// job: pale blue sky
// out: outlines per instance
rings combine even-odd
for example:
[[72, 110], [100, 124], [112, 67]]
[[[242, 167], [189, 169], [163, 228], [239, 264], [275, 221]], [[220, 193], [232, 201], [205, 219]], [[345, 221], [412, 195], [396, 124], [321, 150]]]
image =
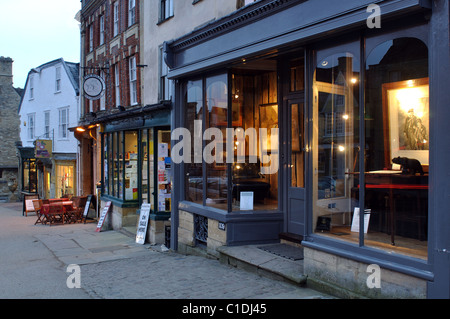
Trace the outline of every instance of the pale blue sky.
[[82, 6], [80, 0], [0, 0], [0, 56], [9, 57], [14, 60], [13, 69], [13, 87], [24, 87], [27, 75], [30, 70], [47, 62], [60, 58], [70, 62], [80, 62], [80, 34], [79, 23], [75, 20], [75, 16]]

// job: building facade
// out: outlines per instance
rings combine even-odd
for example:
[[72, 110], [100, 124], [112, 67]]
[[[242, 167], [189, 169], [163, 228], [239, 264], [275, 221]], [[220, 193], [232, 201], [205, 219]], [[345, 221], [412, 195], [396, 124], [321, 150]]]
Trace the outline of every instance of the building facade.
[[28, 75], [18, 113], [20, 117], [20, 138], [21, 144], [19, 148], [20, 160], [19, 164], [21, 177], [20, 184], [21, 191], [31, 193], [38, 193], [41, 198], [56, 198], [77, 195], [77, 180], [76, 176], [77, 160], [77, 141], [74, 137], [73, 133], [69, 131], [69, 127], [76, 125], [79, 116], [78, 112], [79, 96], [79, 63], [65, 62], [62, 58], [44, 64], [31, 70]]
[[[167, 66], [164, 61], [163, 46], [165, 41], [179, 37], [187, 30], [192, 30], [200, 25], [236, 10], [237, 2], [205, 1], [185, 2], [168, 0], [155, 2], [135, 1], [83, 1], [81, 13], [82, 25], [82, 63], [83, 77], [93, 73], [103, 79], [105, 86], [104, 94], [98, 99], [83, 99], [82, 114], [78, 129], [83, 132], [75, 133], [80, 141], [83, 166], [80, 166], [83, 191], [93, 193], [96, 184], [100, 185], [101, 207], [110, 200], [112, 209], [105, 227], [127, 230], [132, 233], [136, 233], [140, 208], [143, 203], [151, 204], [150, 224], [147, 241], [154, 243], [166, 243], [166, 232], [170, 226], [172, 191], [171, 168], [171, 138], [173, 86], [167, 78]], [[184, 12], [192, 12], [191, 19], [185, 19]]]
[[18, 186], [19, 181], [18, 170], [18, 159], [16, 153], [16, 144], [20, 141], [19, 134], [19, 118], [17, 113], [19, 106], [21, 97], [19, 91], [13, 87], [13, 71], [12, 73], [13, 60], [2, 56], [0, 59], [0, 139], [1, 143], [0, 152], [0, 201], [15, 201], [20, 197]]
[[[175, 81], [172, 127], [172, 184], [172, 238], [173, 248], [181, 250], [196, 246], [205, 248], [214, 254], [218, 246], [277, 242], [281, 237], [300, 242], [304, 248], [304, 265], [309, 284], [340, 288], [348, 296], [415, 298], [450, 298], [450, 288], [448, 192], [450, 188], [448, 178], [449, 140], [444, 138], [449, 115], [448, 108], [449, 92], [445, 86], [449, 81], [449, 1], [387, 0], [378, 2], [349, 0], [332, 3], [328, 1], [261, 0], [166, 43], [164, 47], [165, 60], [169, 66], [168, 78]], [[367, 270], [375, 265], [381, 272], [381, 289], [367, 283]]]
[[[80, 143], [80, 192], [86, 194], [96, 194], [100, 203], [101, 190], [105, 187], [101, 183], [105, 169], [103, 165], [103, 134], [109, 130], [112, 124], [123, 121], [127, 122], [130, 113], [141, 110], [141, 96], [140, 23], [140, 1], [82, 1], [81, 17], [81, 84], [82, 90], [81, 116], [77, 128], [73, 128], [76, 136]], [[137, 152], [137, 142], [135, 133], [127, 134], [127, 150], [123, 151], [125, 136], [124, 132], [115, 134], [114, 139], [115, 152], [120, 153], [120, 163], [124, 164], [125, 156], [127, 160], [127, 171], [133, 176], [132, 180], [123, 176], [124, 168], [117, 163], [114, 180], [111, 184], [111, 191], [107, 193], [113, 202], [111, 215], [116, 216], [108, 221], [111, 228], [114, 222], [114, 228], [134, 228], [136, 224], [136, 206], [137, 198], [135, 174], [130, 172], [136, 170], [133, 153]], [[100, 91], [95, 96], [89, 95], [87, 82], [94, 78], [99, 80]]]

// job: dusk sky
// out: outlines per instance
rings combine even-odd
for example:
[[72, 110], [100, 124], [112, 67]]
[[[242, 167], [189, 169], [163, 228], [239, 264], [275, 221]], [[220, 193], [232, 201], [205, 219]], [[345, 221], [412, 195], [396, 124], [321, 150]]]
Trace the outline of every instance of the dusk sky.
[[75, 19], [76, 14], [81, 8], [81, 0], [0, 0], [0, 56], [13, 58], [13, 86], [23, 88], [25, 84], [27, 75], [30, 70], [47, 62], [60, 58], [70, 62], [80, 62], [80, 31], [79, 24]]

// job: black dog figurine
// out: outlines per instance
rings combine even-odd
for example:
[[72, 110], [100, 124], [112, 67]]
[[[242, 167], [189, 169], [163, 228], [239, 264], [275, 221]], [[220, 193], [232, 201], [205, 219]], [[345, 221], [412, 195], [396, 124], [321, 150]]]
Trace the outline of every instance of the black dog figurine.
[[421, 163], [418, 160], [405, 157], [397, 157], [392, 159], [393, 163], [401, 165], [403, 174], [408, 174], [415, 175], [416, 173], [420, 173], [420, 175], [424, 175], [424, 174]]

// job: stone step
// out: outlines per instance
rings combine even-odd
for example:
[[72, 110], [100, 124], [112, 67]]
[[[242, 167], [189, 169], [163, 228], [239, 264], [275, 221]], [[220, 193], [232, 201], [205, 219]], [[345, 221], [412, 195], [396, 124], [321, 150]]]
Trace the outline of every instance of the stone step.
[[262, 245], [246, 245], [244, 246], [223, 246], [216, 249], [220, 254], [219, 258], [220, 262], [264, 276], [272, 279], [281, 280], [293, 284], [302, 286], [306, 285], [307, 276], [303, 274], [303, 260], [293, 260], [276, 255], [260, 248]]

